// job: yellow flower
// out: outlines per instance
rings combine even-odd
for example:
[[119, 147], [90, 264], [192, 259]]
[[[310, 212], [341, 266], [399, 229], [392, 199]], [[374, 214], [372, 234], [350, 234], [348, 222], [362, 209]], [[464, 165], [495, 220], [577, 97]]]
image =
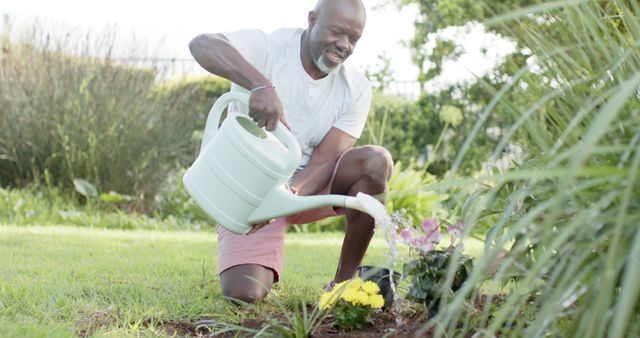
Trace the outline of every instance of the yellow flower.
[[354, 306], [364, 306], [374, 308], [381, 308], [384, 303], [384, 299], [379, 294], [380, 290], [376, 283], [370, 281], [364, 282], [359, 278], [354, 279], [342, 282], [335, 285], [332, 291], [326, 292], [321, 295], [319, 302], [320, 309], [325, 310], [333, 306], [338, 300], [342, 300]]
[[449, 123], [452, 127], [456, 127], [462, 123], [463, 117], [462, 113], [460, 108], [454, 106], [448, 105], [444, 105], [440, 111], [439, 116], [441, 121]]
[[364, 282], [361, 288], [363, 288], [361, 289], [367, 293], [367, 294], [372, 295], [379, 293], [380, 290], [378, 286], [375, 282], [369, 281], [365, 282]]
[[384, 303], [384, 298], [381, 296], [383, 295], [375, 294], [369, 296], [369, 303], [372, 308], [378, 309], [383, 307]]
[[367, 293], [363, 291], [357, 291], [355, 297], [356, 301], [355, 302], [360, 305], [368, 306], [369, 304], [369, 297]]
[[341, 283], [336, 283], [333, 288], [333, 290], [337, 290], [344, 289], [345, 285], [350, 281], [348, 279], [347, 281], [339, 282]]
[[339, 297], [347, 302], [354, 304], [357, 301], [356, 294], [358, 292], [352, 289], [346, 289]]
[[334, 292], [326, 292], [321, 295], [319, 302], [319, 305], [320, 309], [325, 310], [331, 307], [336, 303], [339, 298], [339, 295]]
[[355, 278], [348, 281], [347, 288], [352, 289], [358, 289], [362, 286], [363, 282], [362, 279], [358, 278]]

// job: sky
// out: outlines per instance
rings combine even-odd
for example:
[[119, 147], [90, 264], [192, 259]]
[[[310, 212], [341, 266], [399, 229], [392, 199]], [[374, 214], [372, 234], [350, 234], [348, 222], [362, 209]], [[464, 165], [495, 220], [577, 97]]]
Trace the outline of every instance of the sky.
[[[0, 15], [8, 14], [14, 27], [27, 24], [35, 19], [58, 30], [97, 31], [116, 28], [117, 32], [132, 33], [150, 46], [159, 46], [157, 55], [162, 57], [191, 59], [187, 45], [191, 39], [201, 33], [210, 33], [249, 28], [256, 28], [269, 32], [281, 27], [307, 27], [307, 12], [312, 9], [317, 0], [207, 0], [154, 1], [148, 0], [114, 0], [106, 1], [84, 0], [20, 0], [16, 1], [1, 1], [0, 6]], [[417, 12], [415, 8], [409, 7], [399, 10], [393, 5], [384, 6], [377, 11], [373, 8], [385, 0], [364, 0], [368, 13], [367, 22], [364, 33], [349, 61], [361, 69], [380, 65], [379, 56], [382, 52], [391, 59], [391, 67], [395, 81], [416, 81], [417, 67], [412, 63], [409, 49], [403, 46], [414, 34], [413, 22]], [[493, 65], [510, 48], [496, 48], [496, 56], [478, 56], [483, 46], [505, 45], [503, 41], [483, 33], [480, 25], [468, 32], [451, 31], [447, 34], [465, 41], [465, 48], [469, 51], [456, 62], [450, 62], [444, 66], [446, 76], [441, 84], [473, 78], [473, 74], [480, 74]]]

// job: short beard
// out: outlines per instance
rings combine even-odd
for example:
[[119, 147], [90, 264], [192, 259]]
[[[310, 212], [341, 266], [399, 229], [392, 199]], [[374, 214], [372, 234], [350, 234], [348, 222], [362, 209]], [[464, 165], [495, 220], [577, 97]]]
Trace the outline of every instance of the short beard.
[[326, 50], [323, 50], [317, 59], [314, 59], [314, 63], [319, 70], [323, 73], [328, 75], [337, 73], [341, 67], [341, 63], [332, 68], [325, 64], [325, 63], [323, 59], [324, 54], [325, 56]]

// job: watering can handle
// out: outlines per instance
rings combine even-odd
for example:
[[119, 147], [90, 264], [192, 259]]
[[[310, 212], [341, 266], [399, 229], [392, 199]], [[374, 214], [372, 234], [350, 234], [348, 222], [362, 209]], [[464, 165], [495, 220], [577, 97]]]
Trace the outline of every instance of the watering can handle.
[[[217, 131], [224, 108], [232, 101], [236, 101], [248, 107], [249, 103], [249, 95], [241, 92], [227, 92], [218, 98], [210, 110], [206, 123], [200, 151], [201, 153], [206, 145]], [[297, 140], [280, 121], [277, 123], [275, 130], [271, 133], [283, 143], [288, 150], [287, 161], [290, 164], [289, 171], [295, 170], [301, 159], [301, 149]]]

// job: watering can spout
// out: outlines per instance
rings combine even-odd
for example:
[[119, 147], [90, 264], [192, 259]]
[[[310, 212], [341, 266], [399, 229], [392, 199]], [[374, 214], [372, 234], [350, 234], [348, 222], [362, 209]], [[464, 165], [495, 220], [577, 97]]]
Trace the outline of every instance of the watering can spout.
[[368, 212], [355, 197], [340, 195], [327, 195], [299, 196], [294, 194], [283, 185], [280, 185], [273, 188], [265, 197], [262, 202], [248, 218], [247, 223], [252, 224], [256, 224], [279, 217], [291, 215], [305, 211], [328, 205], [359, 210], [364, 212]]

